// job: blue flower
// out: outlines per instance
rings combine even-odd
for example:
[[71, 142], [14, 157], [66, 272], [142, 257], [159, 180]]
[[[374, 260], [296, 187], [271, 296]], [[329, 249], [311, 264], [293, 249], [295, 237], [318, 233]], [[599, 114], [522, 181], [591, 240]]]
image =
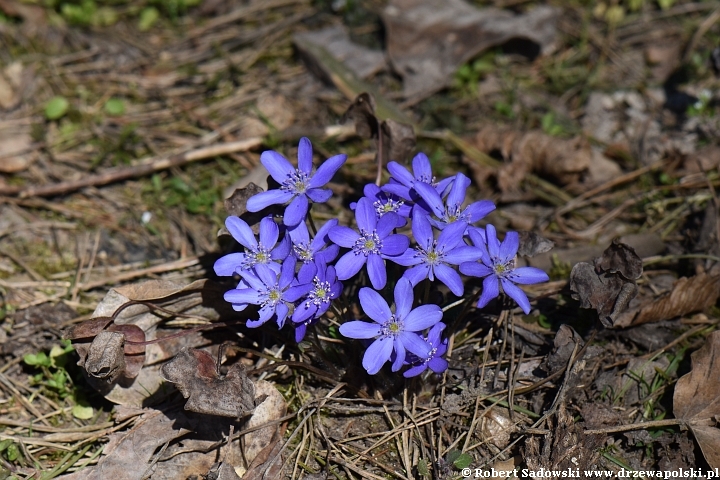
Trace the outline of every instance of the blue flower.
[[359, 291], [360, 304], [364, 312], [374, 323], [359, 321], [350, 321], [340, 326], [340, 333], [348, 338], [361, 339], [375, 339], [365, 352], [362, 364], [369, 374], [376, 374], [395, 352], [392, 370], [397, 371], [403, 366], [407, 350], [420, 358], [427, 358], [432, 347], [417, 333], [431, 327], [442, 319], [442, 310], [436, 305], [422, 305], [412, 310], [413, 296], [413, 288], [409, 281], [401, 278], [397, 283], [394, 291], [395, 313], [392, 313], [387, 303], [378, 292], [366, 287]]
[[289, 204], [286, 208], [284, 215], [284, 224], [292, 227], [305, 220], [310, 200], [317, 203], [325, 203], [332, 195], [331, 190], [320, 188], [329, 182], [337, 171], [344, 163], [347, 157], [343, 154], [334, 156], [326, 160], [313, 175], [312, 168], [312, 146], [310, 140], [304, 137], [300, 140], [298, 151], [298, 169], [294, 168], [286, 158], [274, 151], [264, 151], [261, 156], [261, 162], [266, 168], [272, 177], [281, 185], [279, 189], [260, 193], [248, 199], [247, 206], [248, 211], [257, 212], [272, 204]]
[[468, 262], [460, 264], [460, 271], [467, 276], [484, 277], [482, 294], [477, 304], [478, 308], [482, 308], [499, 295], [499, 285], [501, 284], [504, 292], [514, 300], [527, 315], [530, 311], [530, 304], [526, 295], [516, 284], [533, 284], [548, 281], [549, 277], [544, 271], [533, 267], [515, 267], [515, 259], [519, 245], [519, 237], [517, 232], [508, 232], [502, 243], [499, 242], [494, 226], [487, 224], [485, 231], [485, 239], [478, 233], [471, 234], [479, 241], [474, 244], [482, 250], [481, 262]]
[[415, 265], [403, 274], [403, 278], [407, 278], [414, 286], [427, 277], [431, 281], [435, 281], [435, 275], [443, 283], [457, 296], [462, 296], [464, 288], [460, 276], [450, 265], [457, 265], [461, 263], [475, 261], [481, 258], [481, 249], [474, 247], [468, 246], [463, 243], [463, 236], [466, 225], [460, 222], [451, 224], [441, 232], [437, 240], [434, 239], [432, 227], [426, 213], [417, 209], [413, 213], [412, 229], [413, 235], [418, 244], [416, 248], [410, 248], [402, 255], [392, 260], [400, 265], [409, 266]]
[[292, 250], [295, 256], [303, 263], [298, 274], [299, 278], [306, 276], [308, 272], [317, 270], [313, 262], [319, 260], [325, 264], [328, 264], [336, 258], [339, 252], [339, 246], [332, 244], [328, 245], [330, 242], [328, 235], [329, 230], [336, 226], [338, 222], [337, 219], [331, 219], [320, 228], [314, 238], [310, 241], [310, 236], [306, 224], [302, 222], [287, 232], [293, 244]]
[[372, 286], [376, 289], [382, 289], [386, 284], [387, 276], [383, 259], [390, 259], [403, 253], [409, 247], [409, 240], [406, 236], [398, 234], [391, 234], [397, 223], [396, 213], [388, 213], [378, 219], [370, 198], [364, 197], [359, 200], [355, 213], [359, 233], [348, 227], [336, 226], [329, 231], [328, 235], [333, 242], [341, 246], [352, 249], [336, 262], [335, 269], [340, 280], [346, 280], [358, 273], [366, 263], [368, 273]]
[[442, 196], [453, 178], [447, 178], [437, 182], [432, 172], [430, 162], [427, 156], [423, 153], [419, 153], [412, 159], [412, 165], [413, 173], [411, 174], [405, 167], [394, 161], [389, 162], [387, 167], [391, 175], [391, 182], [382, 187], [383, 191], [394, 194], [406, 200], [417, 200], [412, 191], [416, 183], [423, 183], [436, 189], [438, 194]]
[[291, 306], [299, 299], [310, 291], [312, 284], [292, 285], [295, 275], [296, 258], [289, 255], [282, 265], [280, 273], [276, 273], [264, 264], [257, 264], [253, 269], [239, 271], [242, 279], [237, 289], [230, 290], [224, 294], [224, 299], [232, 304], [233, 308], [238, 311], [242, 311], [250, 305], [259, 305], [259, 320], [248, 320], [246, 325], [251, 328], [258, 327], [275, 316], [279, 328], [283, 327]]
[[439, 374], [448, 369], [448, 362], [442, 356], [447, 352], [448, 346], [448, 338], [443, 339], [441, 335], [446, 326], [443, 322], [437, 322], [430, 330], [425, 338], [426, 342], [430, 345], [431, 349], [428, 355], [422, 358], [418, 357], [413, 354], [409, 355], [407, 361], [412, 366], [402, 374], [406, 378], [410, 378], [419, 375], [429, 368], [434, 372]]
[[[388, 213], [392, 212], [398, 214], [398, 220], [396, 228], [400, 228], [406, 225], [406, 220], [410, 215], [412, 210], [410, 205], [406, 204], [406, 201], [396, 195], [382, 191], [377, 185], [370, 183], [364, 187], [363, 193], [366, 197], [371, 199], [377, 215], [379, 218]], [[357, 202], [352, 202], [349, 207], [354, 211], [357, 206]]]
[[[293, 313], [292, 318], [295, 328], [295, 338], [298, 343], [303, 340], [308, 327], [316, 323], [319, 319], [329, 308], [332, 301], [340, 296], [343, 286], [338, 280], [333, 266], [327, 266], [320, 260], [310, 265], [316, 268], [311, 274], [311, 289], [300, 301]], [[300, 283], [304, 283], [308, 280], [300, 275]]]
[[273, 271], [280, 272], [280, 266], [277, 262], [284, 260], [289, 255], [289, 241], [285, 237], [278, 245], [279, 230], [278, 226], [271, 217], [265, 217], [260, 221], [259, 236], [259, 243], [249, 226], [245, 221], [236, 216], [229, 216], [225, 223], [227, 229], [234, 239], [246, 249], [244, 253], [233, 253], [223, 256], [214, 263], [214, 270], [218, 276], [230, 276], [243, 270], [250, 269], [259, 264], [268, 265]]
[[293, 322], [298, 323], [307, 323], [323, 315], [329, 308], [333, 300], [339, 297], [342, 291], [343, 287], [342, 283], [337, 280], [336, 272], [334, 266], [326, 266], [322, 260], [312, 264], [314, 268], [312, 273], [306, 274], [306, 276], [299, 275], [298, 279], [300, 284], [310, 283], [312, 285], [310, 291], [300, 301], [292, 315]]
[[454, 178], [452, 186], [445, 202], [442, 200], [441, 196], [436, 189], [422, 182], [416, 182], [415, 189], [420, 196], [426, 203], [439, 220], [432, 223], [438, 228], [443, 228], [447, 225], [457, 221], [462, 221], [468, 225], [476, 222], [483, 218], [497, 208], [492, 201], [486, 200], [475, 201], [463, 209], [467, 188], [470, 184], [470, 179], [462, 173], [458, 173]]

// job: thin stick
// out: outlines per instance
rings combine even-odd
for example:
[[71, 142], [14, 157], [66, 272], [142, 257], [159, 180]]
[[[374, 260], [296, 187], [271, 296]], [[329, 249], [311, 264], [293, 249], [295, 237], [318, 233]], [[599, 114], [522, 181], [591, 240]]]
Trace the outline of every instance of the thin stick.
[[72, 192], [90, 186], [100, 186], [131, 178], [139, 177], [160, 171], [198, 161], [222, 155], [244, 151], [259, 147], [264, 140], [260, 137], [252, 137], [241, 141], [225, 143], [204, 147], [168, 157], [152, 158], [134, 166], [109, 169], [100, 174], [86, 176], [78, 180], [40, 186], [20, 187], [10, 186], [0, 187], [0, 195], [19, 196], [20, 198], [52, 196]]
[[678, 426], [686, 424], [682, 419], [664, 419], [663, 420], [659, 420], [637, 423], [638, 424], [623, 425], [598, 429], [589, 429], [584, 431], [585, 434], [603, 434], [623, 432], [644, 429], [671, 426]]

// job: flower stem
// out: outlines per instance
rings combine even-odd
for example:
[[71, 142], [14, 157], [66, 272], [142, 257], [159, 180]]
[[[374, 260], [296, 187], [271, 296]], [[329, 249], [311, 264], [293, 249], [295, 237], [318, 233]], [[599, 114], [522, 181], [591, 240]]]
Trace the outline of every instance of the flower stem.
[[381, 185], [382, 175], [382, 169], [384, 164], [383, 151], [383, 135], [382, 128], [379, 128], [378, 135], [378, 140], [377, 163], [377, 172], [375, 184], [379, 187]]
[[311, 213], [310, 210], [311, 206], [310, 206], [308, 211], [307, 218], [309, 224], [314, 236], [317, 235], [317, 229], [313, 219], [310, 213]]

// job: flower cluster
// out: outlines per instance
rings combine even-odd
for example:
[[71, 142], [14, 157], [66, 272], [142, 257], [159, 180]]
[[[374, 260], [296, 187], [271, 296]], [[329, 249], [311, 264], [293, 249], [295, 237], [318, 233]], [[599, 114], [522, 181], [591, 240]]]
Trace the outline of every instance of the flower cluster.
[[[438, 181], [433, 175], [428, 157], [421, 153], [413, 159], [411, 172], [396, 162], [389, 162], [390, 180], [384, 185], [367, 184], [363, 190], [364, 196], [350, 206], [354, 213], [354, 227], [339, 225], [337, 219], [329, 220], [316, 231], [310, 212], [313, 203], [325, 203], [333, 193], [325, 187], [346, 160], [346, 155], [331, 156], [314, 171], [312, 145], [306, 137], [299, 143], [297, 168], [276, 151], [264, 151], [260, 160], [281, 187], [250, 197], [246, 209], [255, 213], [272, 204], [286, 205], [281, 222], [270, 216], [261, 220], [257, 239], [248, 223], [233, 215], [226, 220], [227, 230], [244, 249], [243, 253], [231, 253], [216, 261], [215, 270], [219, 276], [239, 276], [237, 287], [225, 293], [225, 299], [239, 312], [254, 304], [258, 310], [257, 319], [247, 319], [247, 327], [257, 327], [273, 319], [281, 329], [288, 321], [294, 326], [296, 341], [302, 341], [309, 327], [317, 322], [343, 294], [343, 281], [356, 277], [368, 279], [371, 287], [359, 288], [359, 308], [370, 321], [359, 319], [342, 322], [340, 309], [334, 311], [342, 336], [369, 342], [361, 365], [371, 374], [376, 373], [390, 360], [392, 372], [407, 366], [404, 377], [413, 377], [427, 370], [440, 373], [449, 368], [444, 356], [448, 347], [441, 307], [415, 297], [414, 287], [423, 282], [440, 282], [455, 296], [461, 297], [466, 293], [462, 275], [484, 278], [477, 308], [484, 307], [502, 291], [516, 302], [526, 315], [531, 310], [527, 295], [516, 285], [548, 281], [547, 273], [535, 268], [515, 266], [519, 241], [517, 232], [508, 232], [501, 243], [492, 224], [481, 227], [476, 224], [496, 208], [492, 201], [484, 200], [466, 203], [466, 192], [471, 180], [461, 173]], [[381, 293], [389, 282], [395, 288], [392, 307]]]

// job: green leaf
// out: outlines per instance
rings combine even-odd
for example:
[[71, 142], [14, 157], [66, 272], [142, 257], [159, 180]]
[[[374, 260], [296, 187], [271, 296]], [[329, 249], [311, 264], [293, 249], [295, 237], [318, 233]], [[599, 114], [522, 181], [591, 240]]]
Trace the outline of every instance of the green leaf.
[[447, 453], [446, 458], [445, 458], [448, 463], [453, 463], [457, 460], [456, 459], [460, 457], [461, 453], [459, 450], [451, 450], [451, 451]]
[[430, 473], [427, 462], [425, 459], [421, 458], [422, 459], [419, 459], [417, 467], [419, 475], [425, 477], [430, 476]]
[[125, 104], [123, 100], [116, 98], [110, 98], [105, 104], [104, 109], [106, 113], [110, 115], [115, 116], [123, 115], [125, 112]]
[[472, 457], [465, 453], [461, 453], [453, 462], [453, 464], [456, 468], [461, 469], [467, 468], [471, 463], [472, 461]]
[[142, 10], [139, 17], [138, 26], [139, 31], [146, 31], [150, 29], [155, 23], [158, 19], [160, 15], [158, 10], [154, 7], [149, 7]]
[[19, 458], [20, 454], [20, 453], [19, 449], [17, 445], [13, 443], [13, 444], [9, 445], [6, 452], [6, 457], [8, 461], [13, 462]]
[[94, 411], [92, 407], [88, 406], [79, 405], [75, 405], [72, 409], [72, 413], [74, 417], [83, 420], [91, 419], [94, 415]]
[[51, 366], [51, 360], [44, 352], [40, 352], [36, 354], [26, 354], [23, 358], [24, 363], [31, 366]]
[[62, 117], [66, 114], [69, 107], [69, 101], [64, 97], [60, 96], [56, 96], [49, 101], [46, 105], [45, 111], [45, 115], [48, 120], [56, 120]]

